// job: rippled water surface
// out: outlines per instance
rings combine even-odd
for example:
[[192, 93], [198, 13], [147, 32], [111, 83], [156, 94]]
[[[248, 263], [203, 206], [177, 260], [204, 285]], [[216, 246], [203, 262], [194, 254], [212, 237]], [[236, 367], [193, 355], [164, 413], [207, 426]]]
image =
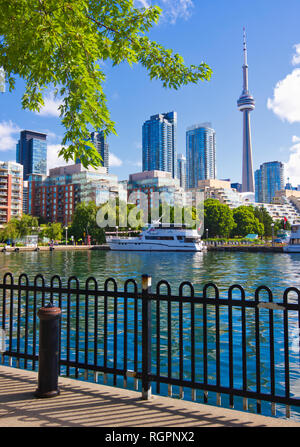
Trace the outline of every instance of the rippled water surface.
[[146, 273], [152, 276], [154, 284], [163, 279], [169, 280], [173, 291], [183, 281], [191, 281], [195, 286], [195, 290], [201, 290], [204, 284], [212, 281], [222, 290], [226, 290], [231, 285], [235, 283], [241, 284], [247, 291], [251, 292], [260, 285], [266, 285], [279, 295], [287, 287], [291, 286], [300, 287], [300, 254], [262, 253], [233, 253], [218, 252], [196, 253], [164, 253], [93, 251], [77, 251], [31, 252], [0, 254], [0, 270], [1, 276], [8, 271], [16, 275], [25, 273], [31, 278], [40, 272], [48, 281], [52, 275], [57, 274], [64, 280], [73, 275], [85, 281], [87, 277], [94, 276], [101, 284], [107, 277], [114, 277], [121, 285], [127, 278], [135, 278], [138, 282], [142, 274]]

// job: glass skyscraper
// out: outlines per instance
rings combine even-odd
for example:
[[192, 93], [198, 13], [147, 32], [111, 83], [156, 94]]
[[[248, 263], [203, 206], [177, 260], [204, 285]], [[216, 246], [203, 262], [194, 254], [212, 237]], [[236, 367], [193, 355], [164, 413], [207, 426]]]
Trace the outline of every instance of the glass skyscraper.
[[177, 159], [177, 178], [178, 178], [180, 182], [180, 186], [185, 189], [186, 189], [187, 185], [186, 184], [186, 157], [182, 154], [178, 154]]
[[102, 158], [102, 166], [107, 168], [107, 172], [109, 168], [109, 146], [106, 140], [106, 138], [102, 130], [99, 132], [92, 132], [91, 135], [91, 140], [95, 146], [98, 152]]
[[176, 178], [177, 170], [177, 143], [176, 139], [177, 127], [177, 113], [173, 111], [172, 112], [154, 115], [143, 124], [142, 133], [143, 165], [142, 167], [143, 171], [150, 171], [157, 170], [170, 172], [173, 178]]
[[267, 162], [262, 164], [259, 169], [255, 171], [255, 201], [259, 203], [271, 203], [276, 191], [284, 189], [284, 164], [278, 161], [274, 161], [272, 162]]
[[199, 180], [214, 179], [216, 178], [216, 141], [215, 130], [212, 128], [211, 123], [205, 123], [188, 127], [186, 134], [186, 148], [187, 170], [187, 188], [197, 188]]
[[36, 174], [47, 175], [47, 151], [46, 134], [27, 130], [23, 130], [20, 134], [20, 138], [17, 144], [16, 149], [16, 161], [23, 165], [23, 179], [27, 180], [29, 174]]

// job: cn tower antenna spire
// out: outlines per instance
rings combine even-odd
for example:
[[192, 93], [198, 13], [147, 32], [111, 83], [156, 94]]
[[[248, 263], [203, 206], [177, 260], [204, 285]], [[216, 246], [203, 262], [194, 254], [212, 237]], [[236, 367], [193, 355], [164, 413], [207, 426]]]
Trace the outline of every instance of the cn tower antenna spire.
[[247, 48], [246, 39], [246, 35], [245, 26], [243, 29], [243, 43], [244, 59], [244, 65], [247, 66]]
[[244, 57], [243, 72], [243, 93], [246, 94], [248, 93], [248, 71], [247, 54], [247, 50], [246, 37], [245, 26], [243, 29], [243, 51]]

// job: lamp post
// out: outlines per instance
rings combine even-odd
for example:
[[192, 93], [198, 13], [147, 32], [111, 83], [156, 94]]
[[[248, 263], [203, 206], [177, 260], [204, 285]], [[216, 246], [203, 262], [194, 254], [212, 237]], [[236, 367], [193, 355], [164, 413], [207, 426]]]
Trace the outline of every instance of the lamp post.
[[116, 226], [116, 235], [118, 238], [118, 226]]
[[206, 239], [208, 239], [208, 229], [206, 229]]
[[88, 245], [89, 245], [89, 235], [88, 226], [90, 225], [87, 225], [86, 230], [86, 236], [87, 234], [85, 243]]
[[271, 224], [272, 230], [272, 248], [274, 245], [274, 223]]
[[65, 229], [66, 233], [66, 245], [68, 245], [68, 239], [67, 235], [68, 231], [68, 227], [66, 225]]

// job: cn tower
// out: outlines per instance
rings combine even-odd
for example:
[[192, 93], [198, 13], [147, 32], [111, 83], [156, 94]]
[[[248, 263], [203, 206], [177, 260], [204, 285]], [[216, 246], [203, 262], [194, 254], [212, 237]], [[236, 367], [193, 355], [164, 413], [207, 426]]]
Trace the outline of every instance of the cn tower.
[[254, 99], [249, 92], [248, 87], [248, 75], [247, 52], [245, 29], [244, 27], [243, 40], [244, 63], [243, 66], [243, 90], [241, 95], [237, 102], [238, 109], [243, 113], [243, 156], [242, 179], [242, 192], [254, 192], [254, 180], [252, 160], [251, 130], [250, 121], [250, 113], [255, 107], [255, 103]]

